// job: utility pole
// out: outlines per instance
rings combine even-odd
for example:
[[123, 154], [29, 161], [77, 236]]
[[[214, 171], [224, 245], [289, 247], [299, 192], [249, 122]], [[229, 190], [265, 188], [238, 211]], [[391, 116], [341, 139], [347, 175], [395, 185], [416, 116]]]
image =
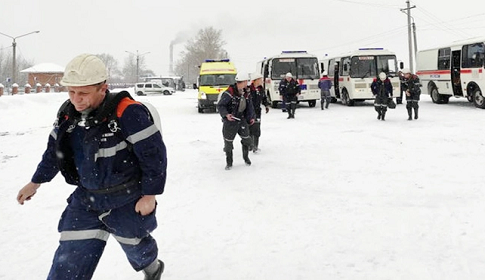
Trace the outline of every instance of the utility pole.
[[410, 1], [408, 0], [406, 2], [408, 8], [402, 9], [401, 10], [401, 11], [407, 14], [408, 30], [408, 38], [409, 58], [409, 66], [410, 70], [414, 73], [414, 65], [413, 61], [414, 53], [417, 49], [413, 52], [413, 39], [412, 34], [411, 13], [411, 9], [416, 8], [416, 5], [410, 6]]

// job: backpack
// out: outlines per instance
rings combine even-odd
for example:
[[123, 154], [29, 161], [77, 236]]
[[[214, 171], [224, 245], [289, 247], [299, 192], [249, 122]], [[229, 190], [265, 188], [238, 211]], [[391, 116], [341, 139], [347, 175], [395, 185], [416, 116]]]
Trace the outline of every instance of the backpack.
[[[91, 117], [84, 122], [86, 127], [94, 126], [106, 121], [111, 131], [115, 132], [119, 130], [118, 119], [121, 115], [117, 116], [118, 107], [123, 99], [128, 98], [134, 101], [134, 98], [126, 91], [122, 91], [118, 93], [114, 93], [107, 91], [106, 94], [105, 100], [100, 108], [98, 113], [95, 116]], [[76, 111], [68, 98], [61, 106], [57, 114], [58, 119], [62, 118], [66, 116], [79, 117], [80, 113]], [[136, 101], [143, 105], [148, 111], [151, 119], [159, 131], [162, 133], [161, 122], [157, 109], [151, 104], [145, 101]]]

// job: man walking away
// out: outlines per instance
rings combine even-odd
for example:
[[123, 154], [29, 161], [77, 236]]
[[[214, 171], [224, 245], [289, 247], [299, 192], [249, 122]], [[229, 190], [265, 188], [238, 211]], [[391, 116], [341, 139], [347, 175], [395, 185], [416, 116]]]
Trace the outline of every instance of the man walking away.
[[325, 108], [329, 109], [328, 108], [329, 104], [331, 100], [330, 90], [332, 86], [332, 82], [331, 81], [328, 77], [327, 75], [327, 71], [324, 71], [321, 78], [318, 83], [318, 86], [321, 90], [321, 110], [324, 110], [324, 102], [325, 104]]

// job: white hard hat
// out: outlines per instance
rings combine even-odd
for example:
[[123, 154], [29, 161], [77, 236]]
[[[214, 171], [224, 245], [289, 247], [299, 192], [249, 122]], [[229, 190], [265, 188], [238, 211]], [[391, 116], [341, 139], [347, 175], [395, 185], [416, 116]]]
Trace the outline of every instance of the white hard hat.
[[379, 74], [379, 79], [383, 81], [386, 80], [387, 76], [386, 73], [382, 72]]
[[245, 81], [249, 81], [249, 78], [247, 73], [237, 73], [236, 77], [235, 78], [236, 82]]
[[291, 72], [289, 72], [284, 76], [288, 78], [289, 76], [289, 78], [293, 78], [293, 76]]
[[325, 76], [329, 75], [328, 74], [327, 71], [323, 71], [322, 75]]
[[260, 79], [258, 78], [263, 78], [263, 76], [259, 73], [255, 72], [257, 73], [253, 73], [251, 74], [251, 78], [252, 82], [254, 80]]
[[405, 68], [400, 71], [405, 74], [409, 73], [410, 75], [411, 72], [409, 68]]
[[108, 76], [106, 67], [102, 60], [96, 56], [91, 54], [82, 54], [77, 56], [69, 62], [65, 69], [63, 77], [60, 82], [62, 86], [83, 86], [94, 85], [102, 82], [107, 80]]

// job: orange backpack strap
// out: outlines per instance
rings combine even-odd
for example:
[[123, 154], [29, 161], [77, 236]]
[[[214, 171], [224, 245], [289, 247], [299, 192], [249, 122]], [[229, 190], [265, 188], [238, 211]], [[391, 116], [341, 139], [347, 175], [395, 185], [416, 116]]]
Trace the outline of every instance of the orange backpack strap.
[[141, 104], [141, 103], [132, 99], [128, 97], [124, 97], [118, 104], [116, 112], [117, 117], [120, 118], [125, 110], [129, 105], [136, 104]]

